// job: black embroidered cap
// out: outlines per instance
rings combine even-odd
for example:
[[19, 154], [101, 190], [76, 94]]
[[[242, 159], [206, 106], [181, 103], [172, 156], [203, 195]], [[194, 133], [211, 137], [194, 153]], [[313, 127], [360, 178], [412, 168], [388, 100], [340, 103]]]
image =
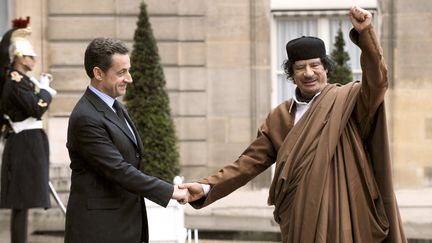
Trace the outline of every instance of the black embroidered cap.
[[302, 36], [302, 37], [294, 39], [290, 41], [286, 44], [286, 48], [288, 59], [293, 62], [300, 60], [303, 60], [315, 58], [321, 58], [326, 56], [325, 44], [322, 40], [316, 37], [306, 36]]

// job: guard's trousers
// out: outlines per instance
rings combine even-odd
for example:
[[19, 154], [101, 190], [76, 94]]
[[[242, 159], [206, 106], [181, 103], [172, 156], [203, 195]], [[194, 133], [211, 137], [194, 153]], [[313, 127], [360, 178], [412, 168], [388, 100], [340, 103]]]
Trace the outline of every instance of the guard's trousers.
[[11, 243], [27, 243], [27, 223], [28, 209], [12, 209], [10, 232], [11, 230]]

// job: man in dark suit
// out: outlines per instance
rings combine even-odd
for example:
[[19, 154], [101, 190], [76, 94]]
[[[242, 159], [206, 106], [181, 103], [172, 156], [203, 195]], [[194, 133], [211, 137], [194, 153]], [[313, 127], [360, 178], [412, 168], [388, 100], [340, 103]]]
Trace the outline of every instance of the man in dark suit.
[[170, 199], [185, 200], [188, 192], [157, 178], [145, 174], [138, 170], [141, 159], [142, 143], [133, 123], [124, 108], [116, 98], [125, 94], [127, 85], [133, 82], [129, 72], [130, 66], [130, 60], [127, 47], [120, 41], [107, 38], [97, 38], [90, 43], [86, 49], [84, 64], [87, 75], [91, 78], [91, 82], [81, 99], [77, 103], [71, 114], [69, 121], [67, 145], [71, 162], [70, 166], [72, 170], [70, 195], [67, 208], [65, 234], [65, 243], [96, 243], [100, 242], [109, 243], [129, 243], [148, 242], [148, 228], [144, 197], [164, 207], [168, 204]]

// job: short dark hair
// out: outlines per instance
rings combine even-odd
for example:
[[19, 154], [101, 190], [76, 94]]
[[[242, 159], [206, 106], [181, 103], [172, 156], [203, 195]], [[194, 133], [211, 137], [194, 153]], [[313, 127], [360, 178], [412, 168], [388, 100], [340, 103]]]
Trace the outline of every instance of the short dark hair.
[[[327, 76], [329, 79], [332, 75], [335, 67], [334, 61], [330, 59], [329, 55], [324, 57], [320, 58], [321, 62], [326, 70], [329, 72], [327, 72]], [[288, 79], [293, 77], [294, 73], [293, 68], [294, 62], [287, 59], [287, 60], [284, 61], [283, 65], [283, 69]]]
[[112, 63], [112, 56], [115, 54], [128, 54], [129, 50], [125, 44], [119, 40], [114, 39], [110, 38], [96, 38], [90, 42], [85, 51], [84, 66], [87, 74], [90, 78], [94, 77], [93, 71], [94, 67], [99, 67], [104, 73], [111, 67]]

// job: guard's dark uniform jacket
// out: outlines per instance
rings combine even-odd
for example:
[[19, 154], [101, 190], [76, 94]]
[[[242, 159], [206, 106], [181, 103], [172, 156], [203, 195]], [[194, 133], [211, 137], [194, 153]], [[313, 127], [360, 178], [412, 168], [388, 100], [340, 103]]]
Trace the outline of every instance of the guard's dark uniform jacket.
[[47, 109], [52, 99], [51, 95], [47, 90], [37, 88], [28, 76], [13, 69], [8, 75], [5, 81], [1, 98], [3, 111], [9, 118], [10, 124], [19, 125], [21, 129], [11, 129], [7, 136], [3, 154], [1, 174], [1, 183], [0, 208], [24, 209], [31, 208], [50, 208], [49, 188], [48, 184], [49, 180], [49, 146], [47, 136], [41, 126], [41, 117]]

